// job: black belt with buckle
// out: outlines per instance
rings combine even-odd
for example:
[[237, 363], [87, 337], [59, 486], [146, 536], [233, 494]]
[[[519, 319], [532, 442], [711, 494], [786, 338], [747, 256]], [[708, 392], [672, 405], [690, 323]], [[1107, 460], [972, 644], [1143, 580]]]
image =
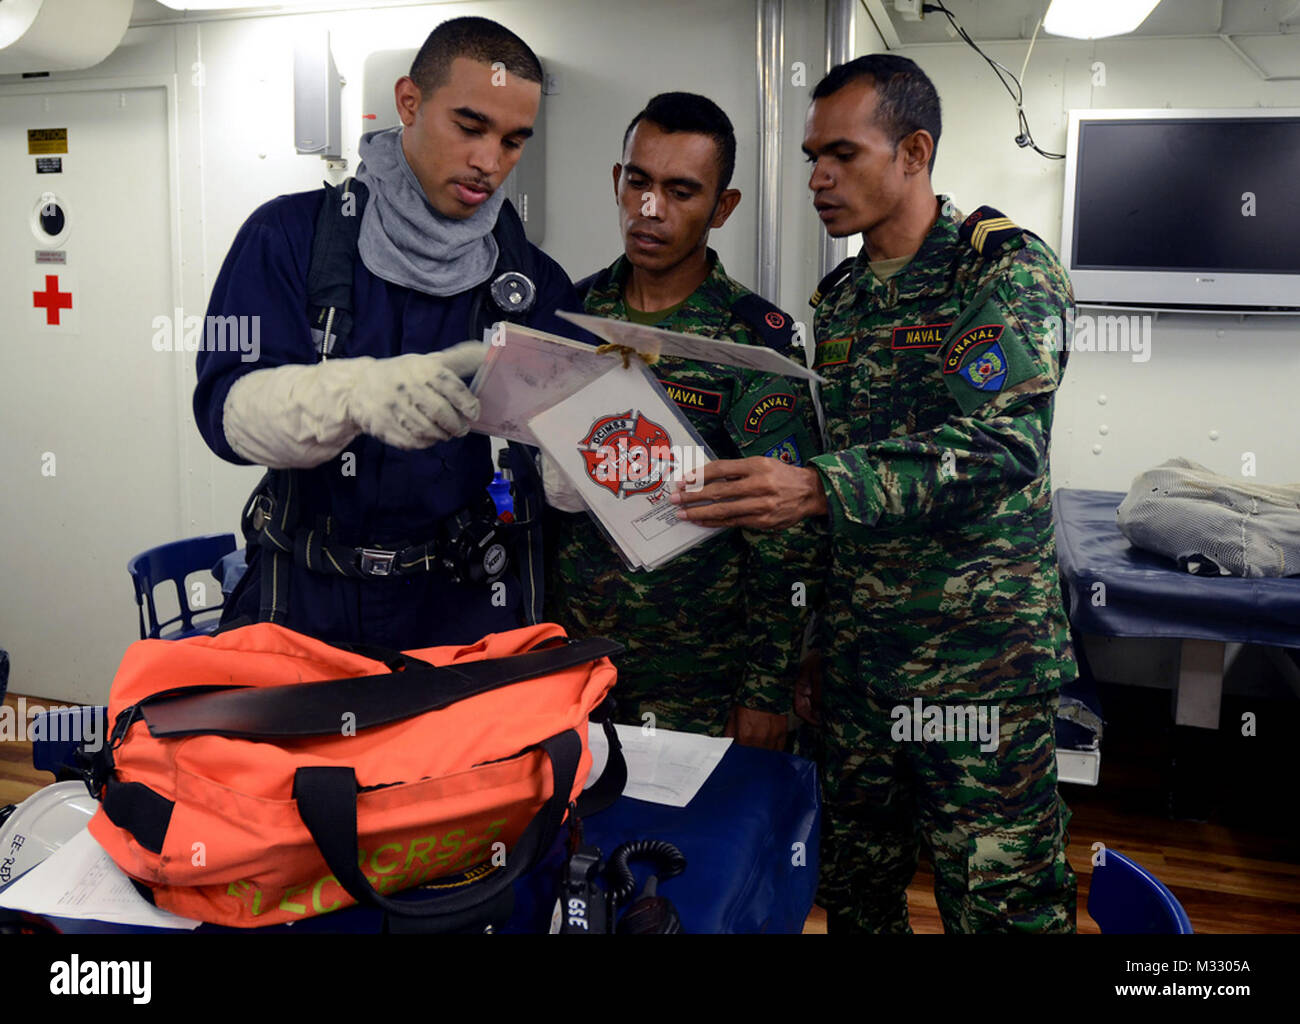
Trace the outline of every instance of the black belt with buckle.
[[295, 563], [314, 572], [354, 578], [374, 579], [438, 571], [456, 583], [493, 584], [509, 570], [508, 527], [497, 519], [494, 504], [485, 493], [483, 501], [449, 516], [440, 523], [436, 538], [423, 544], [407, 545], [401, 542], [389, 548], [376, 545], [353, 546], [339, 543], [332, 535], [328, 518], [319, 528], [288, 534], [283, 523], [277, 520], [277, 503], [273, 496], [263, 493], [252, 498], [246, 513], [246, 524], [258, 543], [276, 554], [291, 555]]

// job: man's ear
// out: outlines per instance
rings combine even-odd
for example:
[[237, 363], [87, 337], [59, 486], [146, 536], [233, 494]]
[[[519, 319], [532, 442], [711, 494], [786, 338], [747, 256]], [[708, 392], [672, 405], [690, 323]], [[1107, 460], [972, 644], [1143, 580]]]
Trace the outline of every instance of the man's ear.
[[419, 88], [410, 76], [403, 76], [395, 83], [395, 101], [398, 113], [403, 126], [409, 127], [414, 123], [418, 109], [423, 101], [423, 97]]
[[923, 129], [918, 129], [900, 141], [899, 148], [903, 157], [905, 174], [912, 175], [928, 171], [930, 159], [934, 151], [934, 141], [929, 132]]
[[713, 216], [710, 222], [710, 228], [721, 228], [739, 203], [742, 194], [738, 189], [724, 189], [715, 203]]
[[615, 162], [612, 169], [612, 174], [614, 194], [617, 202], [619, 192], [619, 185], [622, 169], [622, 163]]

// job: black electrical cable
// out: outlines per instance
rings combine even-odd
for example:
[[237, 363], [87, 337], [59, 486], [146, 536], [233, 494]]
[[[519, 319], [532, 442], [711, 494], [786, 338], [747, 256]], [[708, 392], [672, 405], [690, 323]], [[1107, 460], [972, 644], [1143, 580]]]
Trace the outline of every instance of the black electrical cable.
[[1020, 133], [1015, 140], [1019, 146], [1031, 148], [1042, 156], [1049, 159], [1065, 159], [1065, 154], [1052, 153], [1043, 150], [1034, 142], [1028, 121], [1023, 108], [1023, 87], [1019, 79], [1007, 68], [987, 55], [969, 35], [941, 0], [923, 4], [922, 10], [926, 12], [941, 13], [946, 17], [961, 39], [977, 52], [993, 69], [999, 80], [1016, 104]]
[[622, 904], [632, 896], [636, 883], [627, 862], [632, 859], [653, 859], [659, 870], [657, 876], [661, 882], [680, 874], [686, 869], [686, 859], [679, 849], [672, 844], [661, 840], [635, 840], [620, 845], [610, 856], [607, 869], [607, 878], [611, 886], [610, 890], [616, 902]]

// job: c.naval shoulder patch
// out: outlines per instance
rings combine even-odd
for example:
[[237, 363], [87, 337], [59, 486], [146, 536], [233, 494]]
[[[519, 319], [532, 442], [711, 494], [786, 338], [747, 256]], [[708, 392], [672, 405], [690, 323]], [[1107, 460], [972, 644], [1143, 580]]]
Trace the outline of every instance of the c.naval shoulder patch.
[[968, 329], [962, 333], [952, 342], [944, 359], [943, 370], [945, 374], [958, 373], [967, 355], [984, 343], [996, 343], [1003, 333], [1004, 324], [989, 323]]
[[987, 301], [963, 312], [945, 340], [941, 356], [943, 380], [965, 415], [971, 415], [1002, 392], [1035, 376], [1038, 372], [1025, 340], [994, 301]]
[[796, 397], [789, 393], [773, 393], [764, 396], [754, 404], [745, 416], [743, 426], [746, 432], [757, 434], [762, 433], [762, 425], [767, 416], [777, 410], [793, 411], [797, 401]]

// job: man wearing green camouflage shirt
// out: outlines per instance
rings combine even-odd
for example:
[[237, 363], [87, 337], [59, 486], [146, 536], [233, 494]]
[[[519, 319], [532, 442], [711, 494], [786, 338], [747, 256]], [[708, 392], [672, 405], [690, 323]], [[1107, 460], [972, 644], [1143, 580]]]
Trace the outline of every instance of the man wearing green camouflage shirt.
[[905, 58], [874, 54], [833, 69], [815, 89], [804, 135], [816, 210], [832, 237], [862, 231], [863, 251], [827, 276], [814, 294], [816, 354], [831, 450], [806, 468], [773, 467], [751, 460], [705, 467], [703, 489], [672, 495], [693, 521], [778, 529], [808, 517], [830, 519], [833, 558], [822, 635], [825, 822], [821, 892], [830, 930], [909, 931], [906, 894], [924, 840], [934, 861], [937, 904], [948, 931], [1072, 931], [1075, 923], [1075, 879], [1066, 858], [1068, 811], [1057, 794], [1054, 738], [1056, 690], [1075, 675], [1055, 564], [1048, 459], [1053, 402], [1066, 355], [1046, 325], [1069, 314], [1072, 298], [1066, 275], [1047, 245], [986, 206], [965, 219], [932, 190], [929, 177], [940, 126], [938, 97], [924, 72]]
[[[798, 668], [807, 609], [819, 590], [819, 524], [809, 523], [778, 533], [729, 530], [652, 572], [630, 572], [591, 520], [582, 513], [553, 516], [548, 533], [547, 615], [576, 635], [596, 634], [618, 639], [627, 649], [616, 660], [620, 676], [615, 691], [621, 719], [671, 729], [734, 735], [743, 744], [782, 747]], [[612, 169], [625, 255], [580, 285], [587, 312], [744, 344], [766, 344], [796, 358], [790, 317], [728, 277], [706, 238], [711, 228], [721, 228], [741, 197], [728, 186], [734, 165], [735, 135], [726, 114], [703, 96], [670, 92], [653, 98], [626, 130], [622, 162]], [[708, 446], [722, 459], [758, 455], [800, 466], [820, 452], [815, 410], [807, 384], [727, 366], [663, 357], [652, 370]], [[548, 500], [565, 510], [582, 509], [580, 498], [562, 496], [554, 470], [546, 467]]]

